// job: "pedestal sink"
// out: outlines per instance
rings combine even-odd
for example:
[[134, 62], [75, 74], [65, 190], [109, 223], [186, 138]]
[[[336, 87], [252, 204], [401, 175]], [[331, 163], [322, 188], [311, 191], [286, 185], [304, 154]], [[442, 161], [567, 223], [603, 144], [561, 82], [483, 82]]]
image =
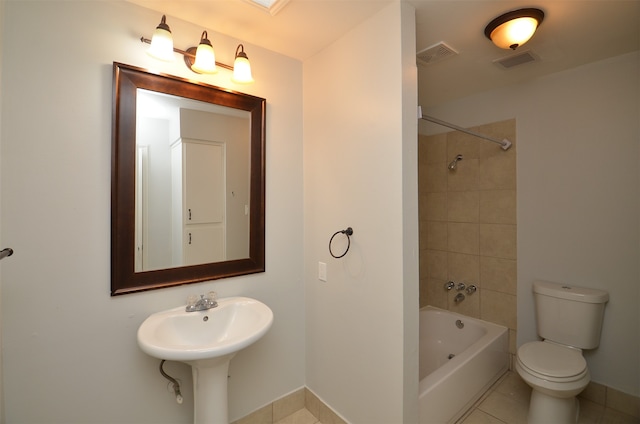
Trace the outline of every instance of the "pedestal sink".
[[144, 321], [139, 328], [137, 337], [140, 348], [149, 355], [159, 359], [179, 361], [189, 364], [192, 368], [194, 391], [194, 424], [228, 424], [227, 385], [227, 374], [230, 361], [237, 352], [258, 340], [269, 330], [273, 321], [273, 314], [269, 307], [254, 299], [243, 297], [232, 297], [218, 300], [218, 306], [204, 311], [186, 312], [183, 306], [153, 314]]

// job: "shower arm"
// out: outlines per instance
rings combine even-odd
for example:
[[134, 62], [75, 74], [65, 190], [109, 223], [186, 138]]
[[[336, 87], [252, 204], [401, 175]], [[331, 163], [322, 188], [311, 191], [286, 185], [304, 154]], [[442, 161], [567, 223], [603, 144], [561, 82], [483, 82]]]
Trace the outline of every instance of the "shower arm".
[[499, 144], [504, 151], [508, 150], [512, 144], [509, 140], [505, 139], [501, 141], [491, 137], [458, 126], [427, 115], [423, 115], [421, 111], [421, 107], [419, 107], [419, 118], [435, 123], [439, 125], [445, 126], [458, 131], [477, 137]]

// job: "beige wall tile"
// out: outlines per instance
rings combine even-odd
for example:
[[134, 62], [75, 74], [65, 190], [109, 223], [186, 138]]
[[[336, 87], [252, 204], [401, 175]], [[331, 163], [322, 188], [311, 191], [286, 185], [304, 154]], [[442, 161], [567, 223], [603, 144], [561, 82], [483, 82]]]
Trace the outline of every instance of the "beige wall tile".
[[426, 246], [427, 249], [436, 250], [447, 250], [448, 229], [448, 225], [446, 222], [428, 221], [426, 224], [426, 237], [427, 241]]
[[421, 172], [419, 176], [419, 183], [423, 192], [445, 192], [447, 188], [448, 169], [444, 163], [428, 164], [423, 168], [424, 172]]
[[427, 298], [425, 303], [420, 305], [421, 307], [429, 305], [444, 309], [448, 309], [448, 293], [444, 286], [447, 281], [443, 279], [437, 279], [427, 278]]
[[320, 404], [322, 403], [316, 395], [307, 388], [305, 386], [305, 408], [311, 412], [315, 417], [319, 417], [320, 413]]
[[516, 162], [515, 151], [501, 151], [502, 155], [493, 156], [486, 158], [480, 158], [478, 166], [478, 178], [477, 187], [481, 190], [510, 189], [516, 189]]
[[606, 407], [614, 409], [637, 418], [640, 418], [640, 398], [617, 390], [607, 386]]
[[418, 148], [419, 160], [419, 164], [430, 164], [437, 163], [442, 164], [447, 163], [447, 133], [427, 136], [423, 135], [419, 135], [419, 143]]
[[447, 199], [447, 220], [451, 222], [460, 222], [479, 223], [479, 204], [480, 195], [478, 191], [462, 191], [460, 192], [449, 192]]
[[517, 307], [516, 296], [485, 289], [480, 289], [481, 298], [480, 308], [481, 318], [485, 320], [503, 325], [511, 329], [517, 330]]
[[257, 424], [255, 423], [264, 424], [271, 424], [274, 422], [272, 412], [272, 404], [269, 404], [250, 414], [234, 422], [234, 424]]
[[[446, 251], [428, 250], [422, 255], [424, 257], [425, 269], [424, 276], [431, 278], [438, 278], [444, 280], [448, 278], [448, 256]], [[423, 262], [421, 256], [421, 265]], [[421, 268], [421, 276], [422, 274], [422, 266]]]
[[448, 251], [453, 252], [479, 255], [479, 231], [478, 224], [464, 223], [448, 223]]
[[[515, 353], [516, 296], [517, 291], [516, 198], [516, 119], [509, 120], [478, 126], [470, 129], [498, 139], [507, 139], [514, 144], [506, 152], [497, 145], [460, 132], [454, 131], [434, 136], [420, 136], [419, 150], [420, 230], [420, 306], [427, 304], [447, 309], [451, 307], [454, 293], [444, 291], [443, 284], [449, 280], [471, 282], [484, 289], [454, 306], [463, 313], [514, 327], [511, 349]], [[459, 154], [463, 156], [455, 171], [449, 171], [446, 166]], [[446, 223], [446, 235], [443, 230], [442, 223]], [[495, 309], [482, 316], [488, 309]]]
[[421, 205], [421, 210], [424, 210], [426, 220], [446, 221], [447, 219], [448, 196], [446, 192], [433, 192], [431, 193], [427, 193], [423, 196], [421, 196], [425, 203]]
[[517, 292], [517, 263], [515, 260], [481, 256], [479, 261], [480, 265], [480, 275], [479, 280], [482, 287], [487, 289], [515, 295]]
[[419, 248], [421, 252], [427, 249], [427, 245], [428, 221], [422, 221], [422, 219], [419, 223]]
[[343, 419], [339, 417], [336, 413], [323, 403], [320, 403], [320, 412], [318, 418], [322, 424], [348, 424]]
[[478, 138], [458, 131], [452, 131], [447, 133], [447, 164], [459, 154], [463, 155], [463, 159], [479, 159], [479, 151], [480, 145], [478, 142]]
[[305, 404], [305, 389], [301, 389], [284, 397], [278, 400], [273, 403], [273, 421], [275, 422], [280, 420], [290, 415], [299, 410], [304, 408]]
[[486, 256], [510, 259], [517, 259], [517, 234], [515, 225], [497, 224], [480, 224], [479, 235], [479, 251], [481, 256]]
[[431, 296], [428, 289], [428, 278], [426, 277], [420, 277], [419, 282], [419, 307], [421, 308], [425, 306], [427, 306]]
[[516, 190], [484, 190], [479, 192], [479, 222], [483, 223], [516, 224]]
[[478, 178], [479, 166], [478, 159], [464, 159], [457, 163], [459, 164], [455, 170], [449, 170], [445, 165], [444, 169], [446, 173], [445, 175], [447, 179], [447, 188], [449, 192], [454, 191], [469, 191], [478, 190]]
[[447, 257], [448, 267], [448, 280], [451, 280], [457, 283], [463, 282], [467, 285], [472, 284], [479, 285], [480, 265], [480, 259], [478, 255], [473, 255], [449, 252]]
[[[470, 295], [463, 291], [458, 291], [454, 289], [448, 293], [448, 310], [468, 316], [476, 318], [480, 318], [480, 300], [479, 291]], [[463, 294], [464, 300], [457, 303], [454, 300], [458, 294]]]
[[601, 405], [605, 405], [606, 399], [606, 395], [607, 387], [601, 384], [591, 381], [583, 392], [580, 393], [580, 397]]

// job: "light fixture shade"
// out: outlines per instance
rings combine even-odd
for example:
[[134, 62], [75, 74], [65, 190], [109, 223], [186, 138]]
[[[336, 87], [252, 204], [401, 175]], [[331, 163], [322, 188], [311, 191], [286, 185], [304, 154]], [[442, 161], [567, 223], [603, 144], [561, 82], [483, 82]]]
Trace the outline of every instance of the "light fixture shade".
[[234, 64], [234, 68], [233, 72], [232, 81], [236, 83], [242, 83], [246, 84], [255, 82], [252, 76], [250, 63], [246, 54], [243, 49], [243, 45], [241, 44], [237, 47], [236, 54]]
[[207, 38], [207, 33], [205, 30], [202, 34], [200, 43], [197, 48], [196, 53], [195, 62], [190, 68], [196, 72], [201, 73], [212, 74], [217, 72], [215, 58], [215, 54], [211, 42]]
[[171, 32], [169, 27], [166, 23], [166, 16], [163, 14], [161, 22], [154, 31], [152, 38], [150, 48], [146, 51], [149, 55], [157, 59], [165, 61], [173, 61], [175, 58], [173, 48], [173, 41]]
[[498, 17], [488, 24], [485, 30], [485, 35], [497, 46], [504, 49], [510, 49], [514, 50], [528, 41], [533, 35], [544, 18], [544, 13], [541, 9], [528, 8], [509, 12]]

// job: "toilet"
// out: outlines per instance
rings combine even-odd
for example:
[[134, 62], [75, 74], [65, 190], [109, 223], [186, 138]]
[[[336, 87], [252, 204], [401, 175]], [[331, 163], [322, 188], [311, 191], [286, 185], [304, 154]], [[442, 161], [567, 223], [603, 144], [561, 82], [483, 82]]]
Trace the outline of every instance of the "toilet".
[[587, 365], [582, 353], [582, 349], [595, 349], [599, 344], [605, 305], [610, 296], [605, 291], [536, 280], [533, 284], [537, 331], [543, 341], [528, 342], [518, 348], [515, 367], [517, 372], [528, 385], [532, 387], [528, 419], [528, 424], [576, 424], [579, 413], [579, 404], [576, 396], [585, 389], [591, 379]]

